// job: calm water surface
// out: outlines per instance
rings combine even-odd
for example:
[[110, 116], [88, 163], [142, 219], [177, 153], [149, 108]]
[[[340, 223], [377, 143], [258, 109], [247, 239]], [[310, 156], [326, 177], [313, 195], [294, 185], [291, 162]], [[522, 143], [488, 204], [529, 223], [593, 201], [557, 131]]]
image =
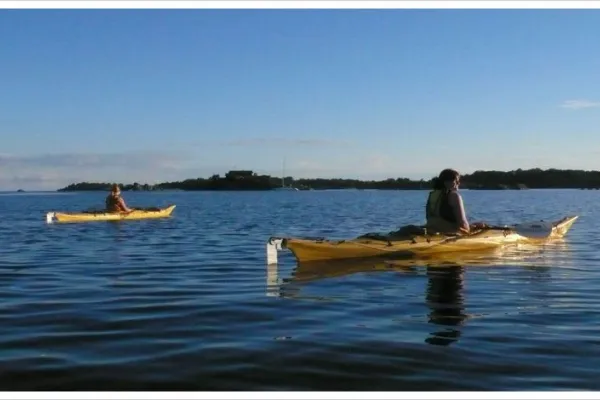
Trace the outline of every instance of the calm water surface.
[[129, 205], [140, 206], [178, 205], [172, 218], [165, 220], [46, 225], [44, 217], [48, 210], [79, 210], [102, 205], [104, 193], [0, 194], [0, 296], [0, 385], [1, 389], [191, 390], [600, 390], [596, 369], [600, 355], [600, 248], [599, 191], [559, 190], [462, 192], [472, 220], [505, 223], [581, 215], [564, 242], [524, 256], [510, 253], [487, 265], [440, 268], [364, 268], [351, 264], [328, 273], [298, 269], [290, 252], [281, 254], [278, 268], [265, 267], [265, 243], [270, 235], [303, 235], [347, 238], [371, 231], [388, 231], [407, 223], [421, 223], [426, 191], [366, 191], [146, 193], [124, 193]]

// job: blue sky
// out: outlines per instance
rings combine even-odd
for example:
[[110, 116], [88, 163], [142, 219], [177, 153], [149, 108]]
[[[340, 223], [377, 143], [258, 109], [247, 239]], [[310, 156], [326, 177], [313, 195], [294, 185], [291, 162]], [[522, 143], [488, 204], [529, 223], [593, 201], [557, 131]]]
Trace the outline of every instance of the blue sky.
[[600, 10], [198, 10], [0, 10], [0, 189], [54, 189], [76, 181], [156, 182], [225, 173], [230, 169], [248, 169], [279, 176], [286, 159], [286, 175], [298, 177], [341, 177], [371, 179], [394, 177], [428, 178], [449, 166], [466, 173], [479, 169], [555, 168], [600, 169], [600, 54], [597, 40], [600, 35]]

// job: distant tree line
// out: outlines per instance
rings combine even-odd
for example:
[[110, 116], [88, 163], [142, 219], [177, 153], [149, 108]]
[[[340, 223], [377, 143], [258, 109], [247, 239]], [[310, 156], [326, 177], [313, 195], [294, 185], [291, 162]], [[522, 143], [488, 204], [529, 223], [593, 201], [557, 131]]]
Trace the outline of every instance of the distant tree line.
[[[519, 169], [512, 171], [476, 171], [471, 174], [463, 175], [461, 179], [461, 187], [471, 189], [517, 189], [540, 188], [579, 188], [596, 189], [600, 188], [600, 171], [568, 170], [550, 169], [544, 170], [538, 168], [526, 170]], [[135, 183], [131, 184], [119, 184], [122, 191], [177, 190], [193, 191], [198, 190], [272, 190], [282, 186], [282, 179], [278, 177], [272, 177], [268, 175], [259, 175], [251, 171], [230, 171], [223, 177], [216, 175], [206, 178], [187, 179], [182, 181], [166, 182], [153, 185]], [[285, 177], [284, 181], [286, 185], [300, 190], [344, 189], [419, 190], [427, 190], [431, 188], [433, 178], [428, 180], [411, 180], [407, 178], [393, 178], [377, 181], [373, 180], [367, 181], [352, 179], [325, 178], [309, 179], [295, 179], [291, 177]], [[112, 183], [105, 183], [83, 182], [69, 185], [57, 190], [62, 192], [71, 191], [109, 191]]]

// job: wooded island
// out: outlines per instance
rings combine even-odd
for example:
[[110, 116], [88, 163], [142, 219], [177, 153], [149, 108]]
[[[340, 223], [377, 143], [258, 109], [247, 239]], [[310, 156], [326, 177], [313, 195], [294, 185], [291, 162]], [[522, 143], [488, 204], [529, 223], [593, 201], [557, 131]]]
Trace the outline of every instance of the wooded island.
[[[600, 171], [568, 170], [550, 169], [544, 170], [538, 168], [526, 170], [519, 169], [512, 171], [477, 171], [471, 174], [466, 174], [461, 177], [461, 188], [476, 190], [503, 190], [512, 189], [519, 190], [533, 188], [567, 188], [596, 189], [600, 188]], [[225, 176], [215, 175], [208, 178], [187, 179], [182, 181], [158, 183], [153, 185], [136, 183], [128, 184], [119, 184], [124, 191], [178, 190], [190, 191], [213, 190], [276, 190], [282, 188], [282, 178], [265, 175], [259, 175], [250, 170], [228, 171]], [[406, 178], [390, 178], [378, 181], [373, 180], [369, 181], [333, 178], [295, 179], [291, 177], [285, 177], [283, 181], [287, 190], [362, 189], [398, 190], [430, 190], [433, 178], [428, 180], [413, 180]], [[69, 185], [58, 190], [59, 192], [78, 191], [109, 191], [111, 183], [83, 182]]]

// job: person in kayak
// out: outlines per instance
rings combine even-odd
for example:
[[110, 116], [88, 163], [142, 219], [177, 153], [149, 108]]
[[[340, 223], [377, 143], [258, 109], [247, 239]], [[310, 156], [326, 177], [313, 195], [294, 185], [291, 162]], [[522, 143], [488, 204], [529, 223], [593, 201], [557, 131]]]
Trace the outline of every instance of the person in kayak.
[[467, 234], [474, 229], [482, 229], [486, 225], [480, 222], [469, 225], [461, 196], [458, 191], [460, 183], [460, 175], [456, 170], [450, 169], [446, 169], [441, 172], [437, 178], [434, 178], [433, 189], [429, 194], [426, 206], [426, 228], [442, 232], [455, 232], [463, 234]]
[[130, 212], [134, 210], [129, 208], [128, 208], [124, 200], [121, 196], [120, 188], [116, 183], [112, 187], [111, 192], [106, 198], [105, 202], [106, 206], [106, 210], [109, 212]]

